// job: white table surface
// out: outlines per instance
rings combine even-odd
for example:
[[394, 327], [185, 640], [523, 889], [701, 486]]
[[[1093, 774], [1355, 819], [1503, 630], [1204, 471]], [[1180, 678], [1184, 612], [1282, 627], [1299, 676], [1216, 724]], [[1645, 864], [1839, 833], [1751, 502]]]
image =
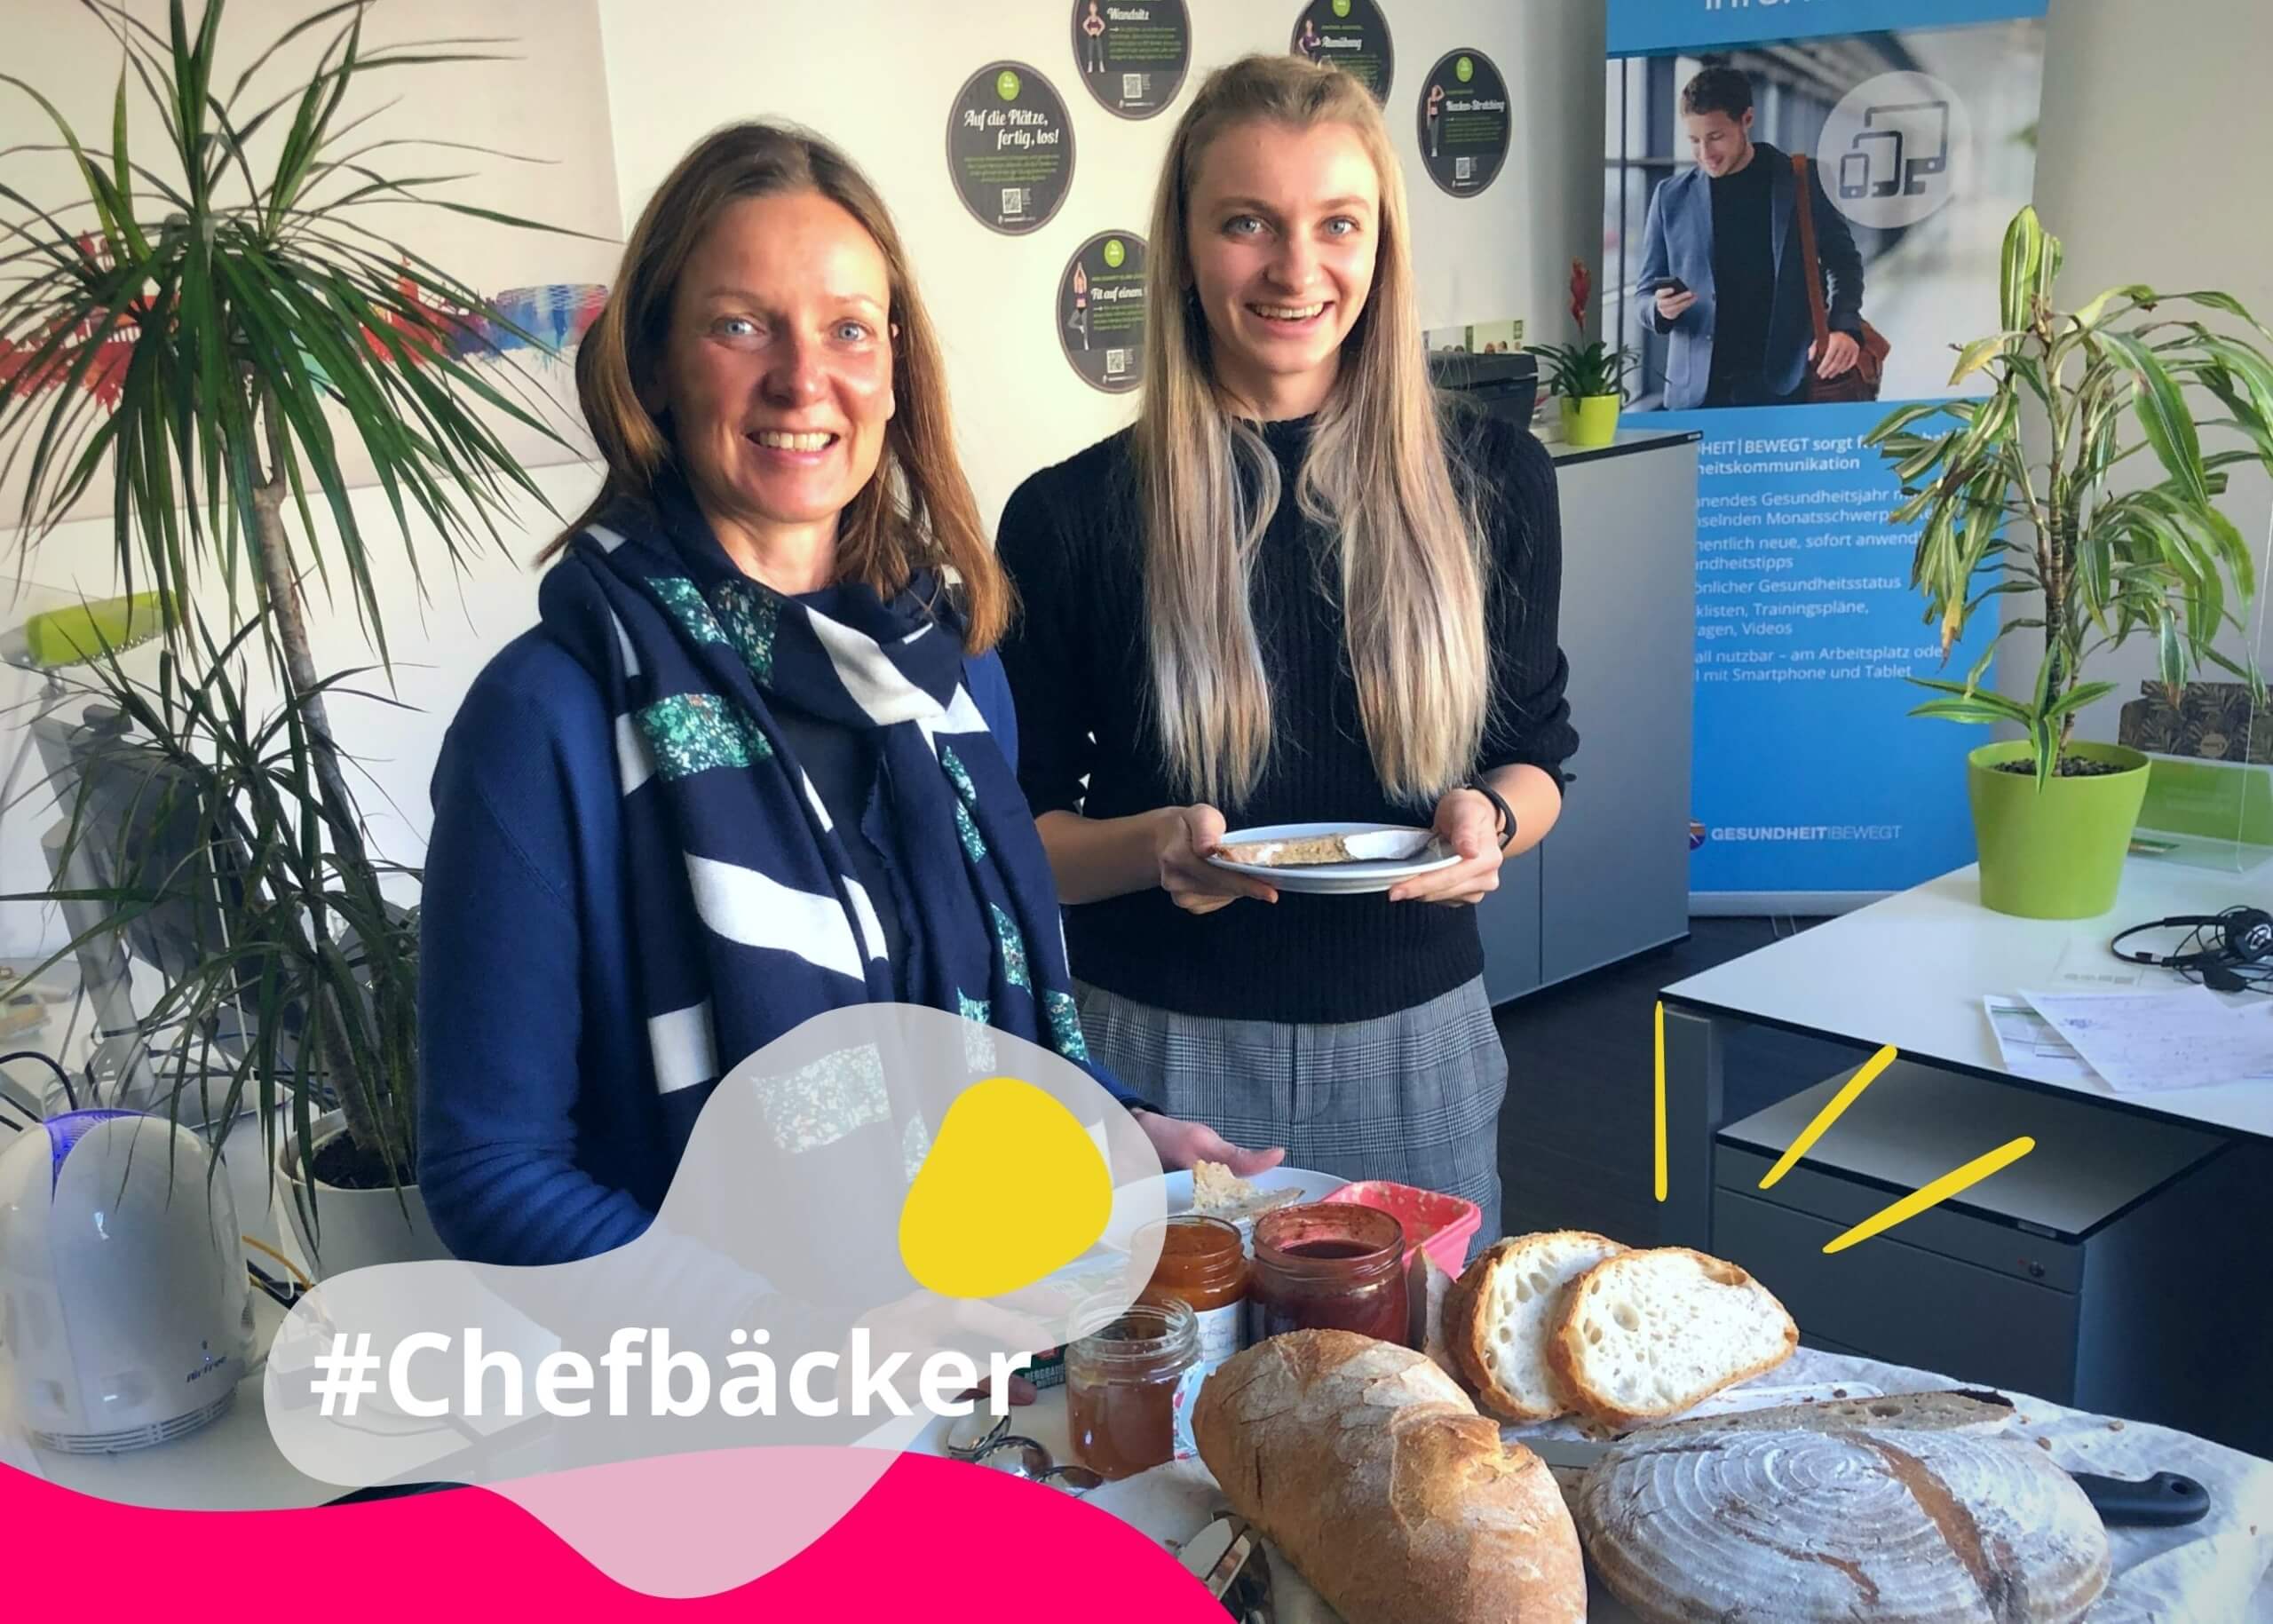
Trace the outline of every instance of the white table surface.
[[[2214, 915], [2236, 904], [2273, 907], [2273, 877], [2222, 873], [2144, 857], [2127, 860], [2116, 905], [2094, 920], [2038, 921], [2000, 914], [1980, 907], [1976, 868], [1969, 867], [1822, 923], [1662, 989], [1667, 1002], [1777, 1023], [1876, 1047], [1891, 1043], [1902, 1056], [2008, 1077], [1982, 1006], [1984, 996], [2063, 990], [2053, 974], [2072, 942], [2104, 954], [2109, 939], [2128, 926], [2178, 915]], [[2095, 1076], [2079, 1082], [2028, 1082], [2168, 1118], [2273, 1137], [2273, 1083], [2242, 1083], [2150, 1093], [2119, 1093]], [[2136, 937], [2125, 946], [2170, 952], [2184, 933], [2174, 930]], [[2174, 972], [2150, 969], [2142, 988], [2183, 987]]]
[[[2024, 1446], [2045, 1448], [2065, 1469], [2138, 1479], [2166, 1470], [2194, 1477], [2208, 1489], [2213, 1509], [2200, 1523], [2176, 1529], [2119, 1528], [2109, 1531], [2113, 1570], [2109, 1587], [2091, 1612], [2091, 1624], [2273, 1623], [2273, 1464], [2198, 1438], [2150, 1425], [2124, 1425], [2013, 1393], [2017, 1413], [2007, 1432]], [[1087, 1496], [1090, 1503], [1168, 1545], [1190, 1539], [1223, 1507], [1222, 1496], [1202, 1462], [1189, 1460], [1101, 1487]], [[1721, 1397], [1729, 1407], [1749, 1407], [1743, 1395], [1753, 1389], [1759, 1404], [1789, 1402], [1794, 1389], [1825, 1396], [1833, 1390], [1890, 1393], [1936, 1390], [1961, 1384], [1931, 1373], [1802, 1348], [1778, 1369]], [[1060, 1462], [1073, 1460], [1062, 1388], [1012, 1412], [1012, 1430], [1041, 1444]], [[1273, 1551], [1272, 1588], [1278, 1624], [1335, 1624], [1334, 1616]], [[1589, 1599], [1589, 1624], [1634, 1624], [1632, 1614], [1596, 1584]], [[1505, 1438], [1585, 1436], [1568, 1421], [1502, 1430]], [[918, 1445], [939, 1454], [946, 1423], [938, 1422]]]

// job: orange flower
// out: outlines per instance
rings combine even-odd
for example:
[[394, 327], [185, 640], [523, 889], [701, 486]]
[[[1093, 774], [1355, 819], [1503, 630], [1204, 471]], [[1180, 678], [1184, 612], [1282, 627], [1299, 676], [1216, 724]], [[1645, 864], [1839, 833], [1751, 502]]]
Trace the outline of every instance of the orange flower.
[[1591, 290], [1590, 278], [1584, 261], [1575, 258], [1572, 261], [1571, 289], [1572, 298], [1571, 310], [1574, 322], [1584, 329], [1584, 310]]

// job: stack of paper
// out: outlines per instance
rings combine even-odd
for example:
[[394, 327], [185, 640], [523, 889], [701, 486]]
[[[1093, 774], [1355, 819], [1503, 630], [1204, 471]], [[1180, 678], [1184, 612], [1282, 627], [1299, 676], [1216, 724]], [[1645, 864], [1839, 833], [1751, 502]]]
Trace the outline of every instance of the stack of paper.
[[2095, 1074], [2119, 1092], [2166, 1091], [2273, 1079], [2273, 1001], [2230, 1006], [2200, 986], [2133, 993], [2024, 993], [2019, 999], [1991, 997], [1984, 1002], [2007, 1067], [2016, 1074], [2047, 1081], [2081, 1081]]

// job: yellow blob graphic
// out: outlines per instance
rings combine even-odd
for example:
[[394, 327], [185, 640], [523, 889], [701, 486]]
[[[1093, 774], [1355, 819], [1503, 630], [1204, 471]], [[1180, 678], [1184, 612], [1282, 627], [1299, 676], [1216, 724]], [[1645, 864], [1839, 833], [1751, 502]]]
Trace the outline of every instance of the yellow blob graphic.
[[1051, 1094], [1016, 1078], [997, 1076], [970, 1086], [951, 1105], [904, 1201], [899, 1242], [904, 1264], [923, 1287], [946, 1297], [979, 1298], [1006, 1295], [1033, 1284], [1083, 1254], [1104, 1234], [1113, 1194], [1109, 1169], [1086, 1129]]

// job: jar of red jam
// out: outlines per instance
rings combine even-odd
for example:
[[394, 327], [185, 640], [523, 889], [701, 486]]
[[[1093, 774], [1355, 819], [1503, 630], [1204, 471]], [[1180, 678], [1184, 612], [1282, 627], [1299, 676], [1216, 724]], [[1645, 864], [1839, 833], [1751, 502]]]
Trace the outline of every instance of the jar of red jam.
[[1127, 1477], [1177, 1458], [1179, 1435], [1189, 1438], [1188, 1409], [1199, 1374], [1199, 1327], [1192, 1309], [1183, 1301], [1172, 1297], [1136, 1303], [1067, 1344], [1065, 1360], [1068, 1423], [1073, 1449], [1081, 1463], [1109, 1480]]
[[1171, 1218], [1149, 1234], [1158, 1239], [1160, 1249], [1154, 1270], [1142, 1296], [1147, 1300], [1173, 1295], [1186, 1303], [1195, 1313], [1200, 1341], [1200, 1363], [1209, 1370], [1233, 1356], [1245, 1345], [1251, 1271], [1238, 1227], [1221, 1219], [1201, 1215], [1184, 1215]]
[[1264, 1212], [1255, 1223], [1250, 1297], [1254, 1341], [1303, 1328], [1344, 1329], [1402, 1346], [1410, 1341], [1403, 1227], [1390, 1213], [1352, 1203], [1319, 1203]]

